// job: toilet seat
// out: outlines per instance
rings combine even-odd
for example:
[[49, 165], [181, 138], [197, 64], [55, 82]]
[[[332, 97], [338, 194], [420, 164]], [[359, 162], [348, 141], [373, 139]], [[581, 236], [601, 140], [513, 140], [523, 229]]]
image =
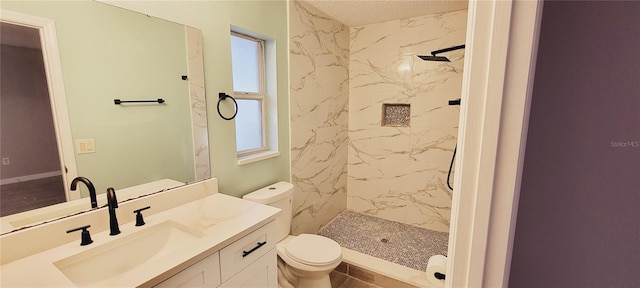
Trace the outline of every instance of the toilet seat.
[[284, 246], [284, 250], [287, 255], [288, 256], [297, 262], [311, 266], [324, 266], [333, 264], [337, 261], [341, 261], [342, 250], [339, 244], [333, 240], [322, 236], [310, 234], [301, 234], [290, 241]]

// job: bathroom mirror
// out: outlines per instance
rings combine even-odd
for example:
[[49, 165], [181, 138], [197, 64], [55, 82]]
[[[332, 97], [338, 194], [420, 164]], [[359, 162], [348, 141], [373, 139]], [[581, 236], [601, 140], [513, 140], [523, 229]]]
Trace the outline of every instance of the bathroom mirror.
[[[50, 59], [34, 66], [41, 67], [41, 72], [21, 74], [6, 67], [17, 67], [4, 60], [16, 58], [14, 54], [2, 58], [3, 83], [24, 82], [27, 87], [18, 91], [40, 92], [63, 87], [62, 93], [53, 92], [42, 97], [54, 103], [33, 105], [35, 100], [11, 108], [8, 101], [2, 100], [3, 117], [10, 114], [4, 111], [20, 111], [14, 120], [3, 119], [2, 180], [3, 194], [1, 200], [3, 207], [12, 207], [8, 201], [21, 202], [34, 200], [35, 196], [20, 193], [19, 189], [5, 189], [6, 185], [41, 179], [51, 179], [39, 185], [63, 194], [63, 203], [42, 207], [0, 218], [3, 226], [1, 233], [89, 210], [88, 190], [80, 183], [76, 191], [69, 191], [69, 182], [78, 175], [91, 179], [98, 194], [103, 194], [108, 186], [124, 193], [117, 193], [119, 201], [210, 178], [206, 111], [204, 93], [201, 35], [197, 29], [95, 1], [4, 1], [1, 9], [54, 21], [61, 79], [34, 80], [36, 74], [50, 75], [55, 68]], [[25, 124], [24, 119], [40, 118], [53, 110], [49, 126], [57, 126], [57, 140], [55, 133], [46, 141], [42, 140], [47, 133], [38, 133], [38, 137], [28, 141], [20, 137], [5, 137], [5, 130], [13, 130], [20, 135], [35, 129], [32, 123]], [[59, 163], [57, 172], [47, 168], [43, 171], [13, 172], [9, 168], [25, 166], [23, 162], [42, 164], [47, 157], [40, 156], [34, 159], [33, 155], [44, 150], [58, 152], [53, 161]], [[24, 47], [5, 49], [1, 50], [19, 54], [25, 48], [31, 49], [33, 55], [35, 47]], [[125, 101], [153, 100], [157, 102], [114, 103], [116, 98]], [[37, 36], [45, 37], [48, 32], [35, 28]], [[22, 139], [12, 144], [4, 143], [13, 139]], [[3, 39], [9, 39], [8, 35], [3, 27]], [[60, 115], [68, 115], [68, 124], [64, 120]], [[98, 205], [103, 207], [104, 201], [99, 198]], [[3, 23], [16, 24], [6, 20], [4, 13]], [[13, 125], [12, 129], [5, 129], [5, 124]], [[61, 99], [67, 103], [60, 107]]]

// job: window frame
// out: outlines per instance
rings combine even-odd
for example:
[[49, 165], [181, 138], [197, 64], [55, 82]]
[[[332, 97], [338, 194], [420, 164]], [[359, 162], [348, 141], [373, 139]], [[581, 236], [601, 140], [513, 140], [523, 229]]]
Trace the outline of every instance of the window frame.
[[240, 158], [264, 152], [269, 151], [268, 138], [267, 140], [266, 101], [267, 97], [266, 86], [266, 69], [265, 64], [266, 60], [265, 47], [265, 40], [237, 32], [231, 30], [230, 37], [237, 37], [256, 42], [258, 45], [258, 74], [259, 85], [257, 93], [252, 92], [236, 91], [234, 86], [234, 97], [239, 100], [255, 100], [259, 101], [261, 110], [261, 125], [262, 143], [261, 147], [243, 150], [238, 151], [236, 146], [237, 156]]

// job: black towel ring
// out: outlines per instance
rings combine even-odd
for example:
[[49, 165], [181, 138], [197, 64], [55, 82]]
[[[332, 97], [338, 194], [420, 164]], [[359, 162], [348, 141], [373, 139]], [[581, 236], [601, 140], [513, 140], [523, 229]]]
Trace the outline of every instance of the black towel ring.
[[[220, 92], [219, 95], [219, 100], [217, 104], [217, 111], [220, 117], [226, 120], [231, 120], [235, 118], [237, 114], [238, 110], [238, 106], [237, 102], [233, 97], [222, 92]], [[234, 102], [235, 108], [234, 114], [230, 117], [226, 117], [223, 115], [222, 114], [220, 110], [220, 105], [221, 101], [227, 99], [225, 98], [229, 98]]]

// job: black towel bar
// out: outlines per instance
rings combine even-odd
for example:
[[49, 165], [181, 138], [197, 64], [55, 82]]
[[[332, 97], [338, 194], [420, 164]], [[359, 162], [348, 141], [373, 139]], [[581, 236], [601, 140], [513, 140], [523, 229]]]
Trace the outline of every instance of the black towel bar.
[[151, 100], [126, 100], [114, 99], [114, 104], [117, 105], [121, 104], [122, 103], [154, 103], [156, 102], [160, 104], [165, 102], [165, 100], [160, 98], [161, 99]]

